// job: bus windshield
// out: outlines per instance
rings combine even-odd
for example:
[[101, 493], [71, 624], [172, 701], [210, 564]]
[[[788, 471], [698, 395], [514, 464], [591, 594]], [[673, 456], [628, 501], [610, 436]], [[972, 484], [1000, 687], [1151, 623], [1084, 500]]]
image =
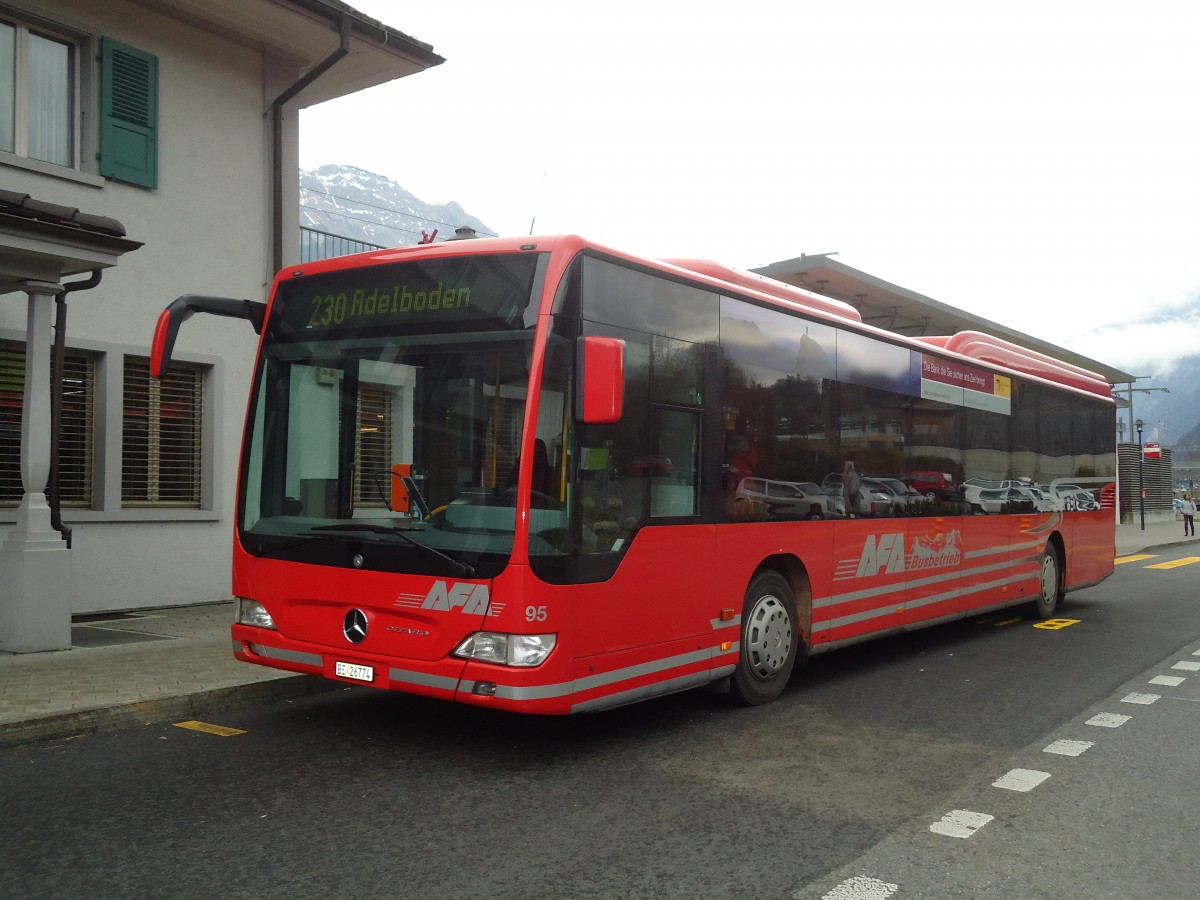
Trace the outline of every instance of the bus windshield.
[[239, 532], [244, 549], [255, 555], [371, 570], [485, 577], [500, 572], [512, 551], [515, 523], [515, 480], [533, 341], [539, 256], [525, 255], [470, 256], [352, 268], [299, 277], [281, 284], [266, 326], [244, 449]]

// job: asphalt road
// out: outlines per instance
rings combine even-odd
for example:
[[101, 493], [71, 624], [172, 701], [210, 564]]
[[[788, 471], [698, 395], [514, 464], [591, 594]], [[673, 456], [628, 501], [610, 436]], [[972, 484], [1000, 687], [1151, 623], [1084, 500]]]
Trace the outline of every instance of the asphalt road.
[[[1116, 897], [1189, 898], [1200, 895], [1199, 814], [1193, 801], [1200, 770], [1200, 675], [1172, 667], [1200, 657], [1200, 567], [1144, 568], [1182, 554], [1171, 550], [1156, 559], [1124, 564], [1105, 584], [1068, 597], [1057, 628], [1036, 628], [1031, 620], [993, 615], [816, 657], [779, 702], [756, 710], [731, 707], [713, 691], [693, 692], [591, 716], [552, 720], [496, 714], [358, 688], [235, 710], [212, 724], [242, 731], [229, 735], [162, 726], [0, 751], [0, 897], [645, 897], [649, 898]], [[1027, 791], [992, 786], [1013, 770], [1048, 776]], [[1044, 749], [1061, 741], [1091, 745], [1072, 757]], [[1185, 679], [1172, 687], [1148, 683], [1165, 673]], [[1158, 696], [1156, 702], [1130, 703], [1130, 693]]]

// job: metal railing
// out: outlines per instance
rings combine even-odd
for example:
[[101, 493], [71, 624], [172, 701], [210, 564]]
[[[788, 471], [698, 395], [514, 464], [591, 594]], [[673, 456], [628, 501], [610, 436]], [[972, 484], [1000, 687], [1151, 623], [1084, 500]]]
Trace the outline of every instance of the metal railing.
[[378, 249], [386, 249], [386, 246], [353, 239], [308, 227], [300, 226], [300, 248], [301, 262], [303, 263]]

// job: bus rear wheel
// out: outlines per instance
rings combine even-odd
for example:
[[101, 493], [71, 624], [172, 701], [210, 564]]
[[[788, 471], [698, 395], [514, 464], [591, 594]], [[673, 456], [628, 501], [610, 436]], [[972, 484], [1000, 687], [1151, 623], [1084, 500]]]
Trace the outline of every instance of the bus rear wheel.
[[1063, 600], [1063, 570], [1058, 550], [1054, 545], [1048, 544], [1043, 553], [1040, 566], [1039, 585], [1039, 593], [1037, 599], [1028, 606], [1031, 616], [1044, 620], [1052, 617]]
[[782, 576], [772, 570], [756, 574], [747, 590], [743, 607], [740, 658], [731, 680], [731, 696], [744, 705], [760, 705], [776, 699], [786, 686], [796, 662], [799, 638], [796, 622], [795, 604], [789, 584]]

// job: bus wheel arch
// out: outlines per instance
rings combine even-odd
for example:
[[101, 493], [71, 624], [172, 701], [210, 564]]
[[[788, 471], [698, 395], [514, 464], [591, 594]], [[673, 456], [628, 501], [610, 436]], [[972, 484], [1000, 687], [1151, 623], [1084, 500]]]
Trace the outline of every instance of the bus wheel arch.
[[811, 583], [806, 568], [798, 558], [790, 554], [779, 554], [765, 559], [760, 563], [758, 571], [771, 570], [778, 572], [789, 584], [797, 616], [798, 638], [798, 652], [797, 667], [802, 667], [807, 662], [808, 652], [811, 645], [812, 599]]
[[746, 589], [743, 607], [739, 661], [729, 682], [731, 698], [745, 705], [760, 705], [776, 699], [784, 690], [794, 670], [806, 660], [811, 612], [811, 589], [802, 565], [792, 556], [778, 556], [764, 561], [752, 576]]

